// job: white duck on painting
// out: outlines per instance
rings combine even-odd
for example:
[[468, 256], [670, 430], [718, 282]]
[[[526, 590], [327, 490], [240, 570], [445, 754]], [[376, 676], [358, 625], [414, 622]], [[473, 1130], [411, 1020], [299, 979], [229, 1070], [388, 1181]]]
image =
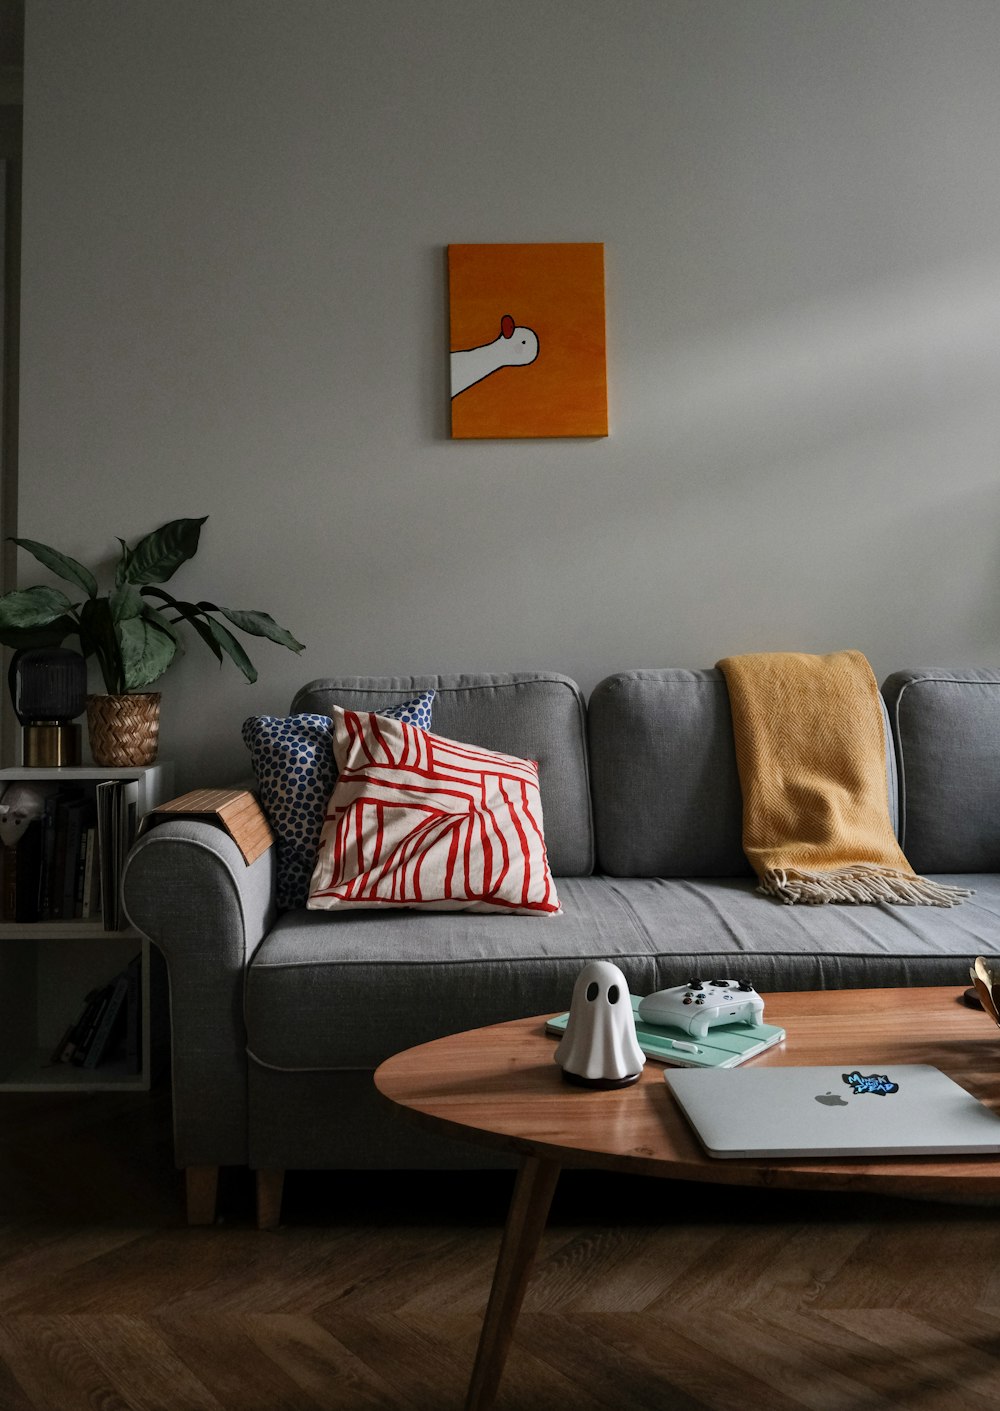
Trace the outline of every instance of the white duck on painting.
[[512, 316], [504, 315], [501, 320], [501, 334], [492, 342], [469, 349], [450, 352], [452, 398], [504, 367], [529, 365], [538, 357], [539, 341], [536, 333], [530, 328], [516, 325]]

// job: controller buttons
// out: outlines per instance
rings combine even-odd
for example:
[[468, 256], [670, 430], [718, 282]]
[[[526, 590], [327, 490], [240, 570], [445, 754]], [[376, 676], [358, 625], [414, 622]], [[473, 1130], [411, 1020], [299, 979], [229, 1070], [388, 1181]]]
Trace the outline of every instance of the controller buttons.
[[689, 995], [684, 997], [683, 1002], [685, 1005], [689, 1005], [694, 1002], [692, 996]]
[[694, 1002], [698, 1005], [703, 1005], [705, 1001], [703, 996], [697, 998]]

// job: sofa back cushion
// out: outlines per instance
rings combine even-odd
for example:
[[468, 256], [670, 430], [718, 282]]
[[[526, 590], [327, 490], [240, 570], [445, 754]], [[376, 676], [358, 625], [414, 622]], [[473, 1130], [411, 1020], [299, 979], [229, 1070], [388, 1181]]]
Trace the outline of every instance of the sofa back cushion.
[[1000, 669], [906, 670], [889, 675], [883, 686], [897, 752], [900, 801], [900, 842], [914, 870], [939, 873], [996, 872], [1000, 867]]
[[[742, 847], [742, 796], [736, 762], [728, 693], [723, 675], [716, 668], [625, 671], [604, 679], [595, 689], [587, 706], [598, 870], [616, 876], [691, 877], [740, 876], [751, 872]], [[890, 818], [895, 828], [897, 820], [895, 761], [886, 718], [887, 784]]]
[[588, 776], [585, 703], [577, 685], [567, 677], [551, 673], [522, 673], [479, 675], [329, 678], [311, 681], [297, 692], [290, 710], [329, 713], [332, 706], [377, 712], [427, 689], [434, 688], [434, 734], [538, 762], [545, 840], [550, 868], [556, 876], [589, 876], [594, 864], [594, 841]]

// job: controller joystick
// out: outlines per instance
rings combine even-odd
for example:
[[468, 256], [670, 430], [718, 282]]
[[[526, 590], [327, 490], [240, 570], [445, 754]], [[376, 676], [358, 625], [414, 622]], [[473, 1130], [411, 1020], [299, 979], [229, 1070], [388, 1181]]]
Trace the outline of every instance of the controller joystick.
[[643, 1022], [678, 1028], [695, 1038], [705, 1038], [710, 1028], [739, 1022], [754, 1024], [762, 1023], [764, 1007], [763, 1001], [750, 984], [744, 980], [726, 979], [706, 982], [699, 981], [658, 991], [640, 1000], [637, 1015]]

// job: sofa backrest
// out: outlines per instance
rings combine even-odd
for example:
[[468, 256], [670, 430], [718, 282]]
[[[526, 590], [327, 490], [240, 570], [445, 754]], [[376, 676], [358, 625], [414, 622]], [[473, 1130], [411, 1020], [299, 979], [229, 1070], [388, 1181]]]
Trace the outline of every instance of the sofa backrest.
[[[617, 876], [696, 877], [747, 875], [751, 871], [742, 848], [742, 797], [736, 762], [728, 693], [722, 673], [715, 668], [699, 669], [666, 668], [622, 672], [606, 678], [594, 689], [587, 707], [598, 870]], [[893, 827], [898, 822], [895, 759], [886, 716], [887, 795]]]
[[955, 873], [999, 871], [1000, 860], [1000, 669], [908, 670], [891, 674], [883, 685], [897, 750], [900, 803], [900, 840], [909, 862], [919, 872]]
[[537, 761], [549, 865], [556, 876], [588, 876], [594, 866], [594, 838], [588, 775], [585, 702], [575, 682], [559, 674], [526, 672], [506, 674], [474, 674], [447, 676], [349, 677], [314, 680], [301, 688], [292, 700], [291, 713], [310, 712], [329, 714], [331, 706], [375, 712], [430, 688], [436, 691], [431, 729], [437, 735]]

